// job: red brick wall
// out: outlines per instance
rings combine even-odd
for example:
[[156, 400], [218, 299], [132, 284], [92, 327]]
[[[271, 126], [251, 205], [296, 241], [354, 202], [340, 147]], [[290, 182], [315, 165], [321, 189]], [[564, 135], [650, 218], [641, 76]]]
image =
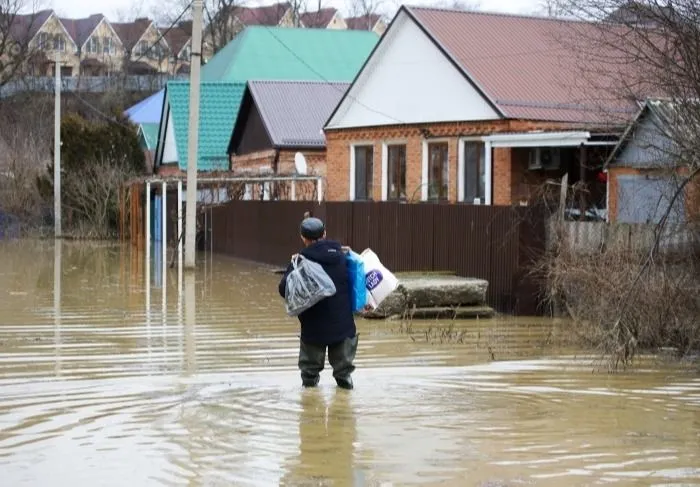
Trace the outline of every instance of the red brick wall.
[[[408, 196], [420, 201], [422, 176], [423, 140], [447, 139], [449, 146], [448, 150], [449, 170], [449, 200], [457, 201], [458, 141], [460, 137], [486, 135], [496, 133], [538, 130], [574, 129], [570, 125], [561, 123], [547, 123], [513, 120], [495, 120], [493, 121], [431, 124], [423, 126], [412, 125], [332, 130], [326, 131], [327, 151], [327, 188], [326, 199], [333, 201], [343, 201], [349, 198], [350, 149], [353, 144], [368, 143], [374, 146], [374, 163], [373, 196], [375, 200], [381, 200], [381, 176], [382, 146], [383, 142], [406, 141], [407, 185]], [[494, 149], [494, 183], [493, 200], [494, 204], [510, 205], [513, 199], [513, 162], [510, 156], [510, 149]], [[430, 137], [426, 139], [420, 130], [424, 128], [428, 130]]]

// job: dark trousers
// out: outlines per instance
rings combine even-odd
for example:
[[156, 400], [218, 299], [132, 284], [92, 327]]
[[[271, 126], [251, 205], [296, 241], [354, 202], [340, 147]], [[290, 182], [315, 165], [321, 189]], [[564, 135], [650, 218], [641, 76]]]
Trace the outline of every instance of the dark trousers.
[[353, 364], [357, 350], [358, 340], [358, 334], [355, 337], [346, 339], [338, 343], [326, 346], [306, 343], [300, 339], [299, 364], [303, 386], [312, 387], [318, 384], [320, 377], [320, 373], [324, 368], [325, 362], [326, 348], [328, 348], [328, 359], [330, 364], [333, 369], [333, 375], [338, 386], [348, 389], [352, 389], [353, 385], [351, 375], [355, 368]]

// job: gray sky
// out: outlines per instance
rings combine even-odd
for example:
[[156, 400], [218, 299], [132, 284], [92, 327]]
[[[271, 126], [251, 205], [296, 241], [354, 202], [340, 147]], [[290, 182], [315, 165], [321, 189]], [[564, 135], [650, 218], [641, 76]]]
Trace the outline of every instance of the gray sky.
[[[118, 20], [139, 15], [153, 16], [155, 12], [167, 5], [166, 9], [173, 9], [172, 4], [176, 5], [180, 2], [170, 0], [72, 0], [47, 0], [46, 2], [42, 1], [48, 8], [52, 8], [62, 16], [71, 17], [84, 17], [96, 13], [102, 13], [111, 19]], [[501, 12], [529, 14], [535, 12], [540, 4], [540, 0], [467, 0], [467, 4], [478, 5], [479, 10]], [[433, 4], [442, 5], [449, 4], [449, 1], [441, 0], [424, 0], [412, 1], [404, 1], [409, 5], [413, 4], [428, 5]], [[322, 6], [334, 6], [342, 10], [346, 4], [345, 0], [322, 0]], [[393, 14], [401, 1], [389, 1], [382, 10]], [[261, 1], [257, 0], [250, 0], [246, 5], [258, 5], [274, 3], [274, 0]], [[316, 0], [310, 0], [310, 3], [316, 3]]]

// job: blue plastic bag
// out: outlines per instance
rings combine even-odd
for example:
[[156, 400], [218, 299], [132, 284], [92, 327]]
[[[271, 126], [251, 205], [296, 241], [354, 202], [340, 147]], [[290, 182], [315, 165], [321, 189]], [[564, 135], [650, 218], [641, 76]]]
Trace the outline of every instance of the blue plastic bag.
[[352, 308], [354, 313], [358, 312], [364, 309], [367, 303], [367, 292], [365, 278], [364, 264], [359, 255], [351, 250], [346, 253], [346, 260], [348, 271]]

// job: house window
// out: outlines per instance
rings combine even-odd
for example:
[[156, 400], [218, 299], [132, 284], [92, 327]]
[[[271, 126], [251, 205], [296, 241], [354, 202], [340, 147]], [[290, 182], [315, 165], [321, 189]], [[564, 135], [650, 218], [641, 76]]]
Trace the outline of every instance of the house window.
[[355, 146], [354, 151], [355, 169], [354, 173], [355, 183], [355, 200], [370, 200], [372, 196], [373, 162], [373, 146], [368, 145], [366, 146]]
[[140, 56], [138, 57], [144, 56], [144, 55], [148, 50], [148, 46], [149, 48], [147, 41], [146, 41], [141, 40], [137, 45], [135, 51], [136, 56]]
[[116, 51], [115, 44], [113, 41], [113, 38], [109, 37], [103, 37], [102, 45], [103, 49], [102, 48], [103, 54], [105, 54], [114, 55]]
[[447, 200], [448, 196], [448, 142], [428, 143], [428, 200]]
[[389, 145], [387, 148], [387, 160], [388, 158], [387, 173], [388, 180], [387, 197], [390, 200], [406, 200], [406, 145]]
[[100, 45], [99, 38], [95, 36], [92, 36], [88, 41], [86, 47], [86, 52], [89, 53], [98, 53], [100, 49]]
[[51, 36], [49, 33], [43, 32], [39, 34], [39, 48], [43, 50], [45, 50], [50, 49], [52, 44], [51, 40]]
[[464, 144], [464, 171], [463, 175], [464, 191], [464, 202], [472, 203], [478, 199], [481, 204], [485, 204], [485, 154], [485, 143], [477, 141], [466, 141]]
[[54, 37], [53, 42], [53, 49], [56, 51], [64, 52], [66, 47], [66, 40], [64, 36], [59, 34], [58, 34]]

